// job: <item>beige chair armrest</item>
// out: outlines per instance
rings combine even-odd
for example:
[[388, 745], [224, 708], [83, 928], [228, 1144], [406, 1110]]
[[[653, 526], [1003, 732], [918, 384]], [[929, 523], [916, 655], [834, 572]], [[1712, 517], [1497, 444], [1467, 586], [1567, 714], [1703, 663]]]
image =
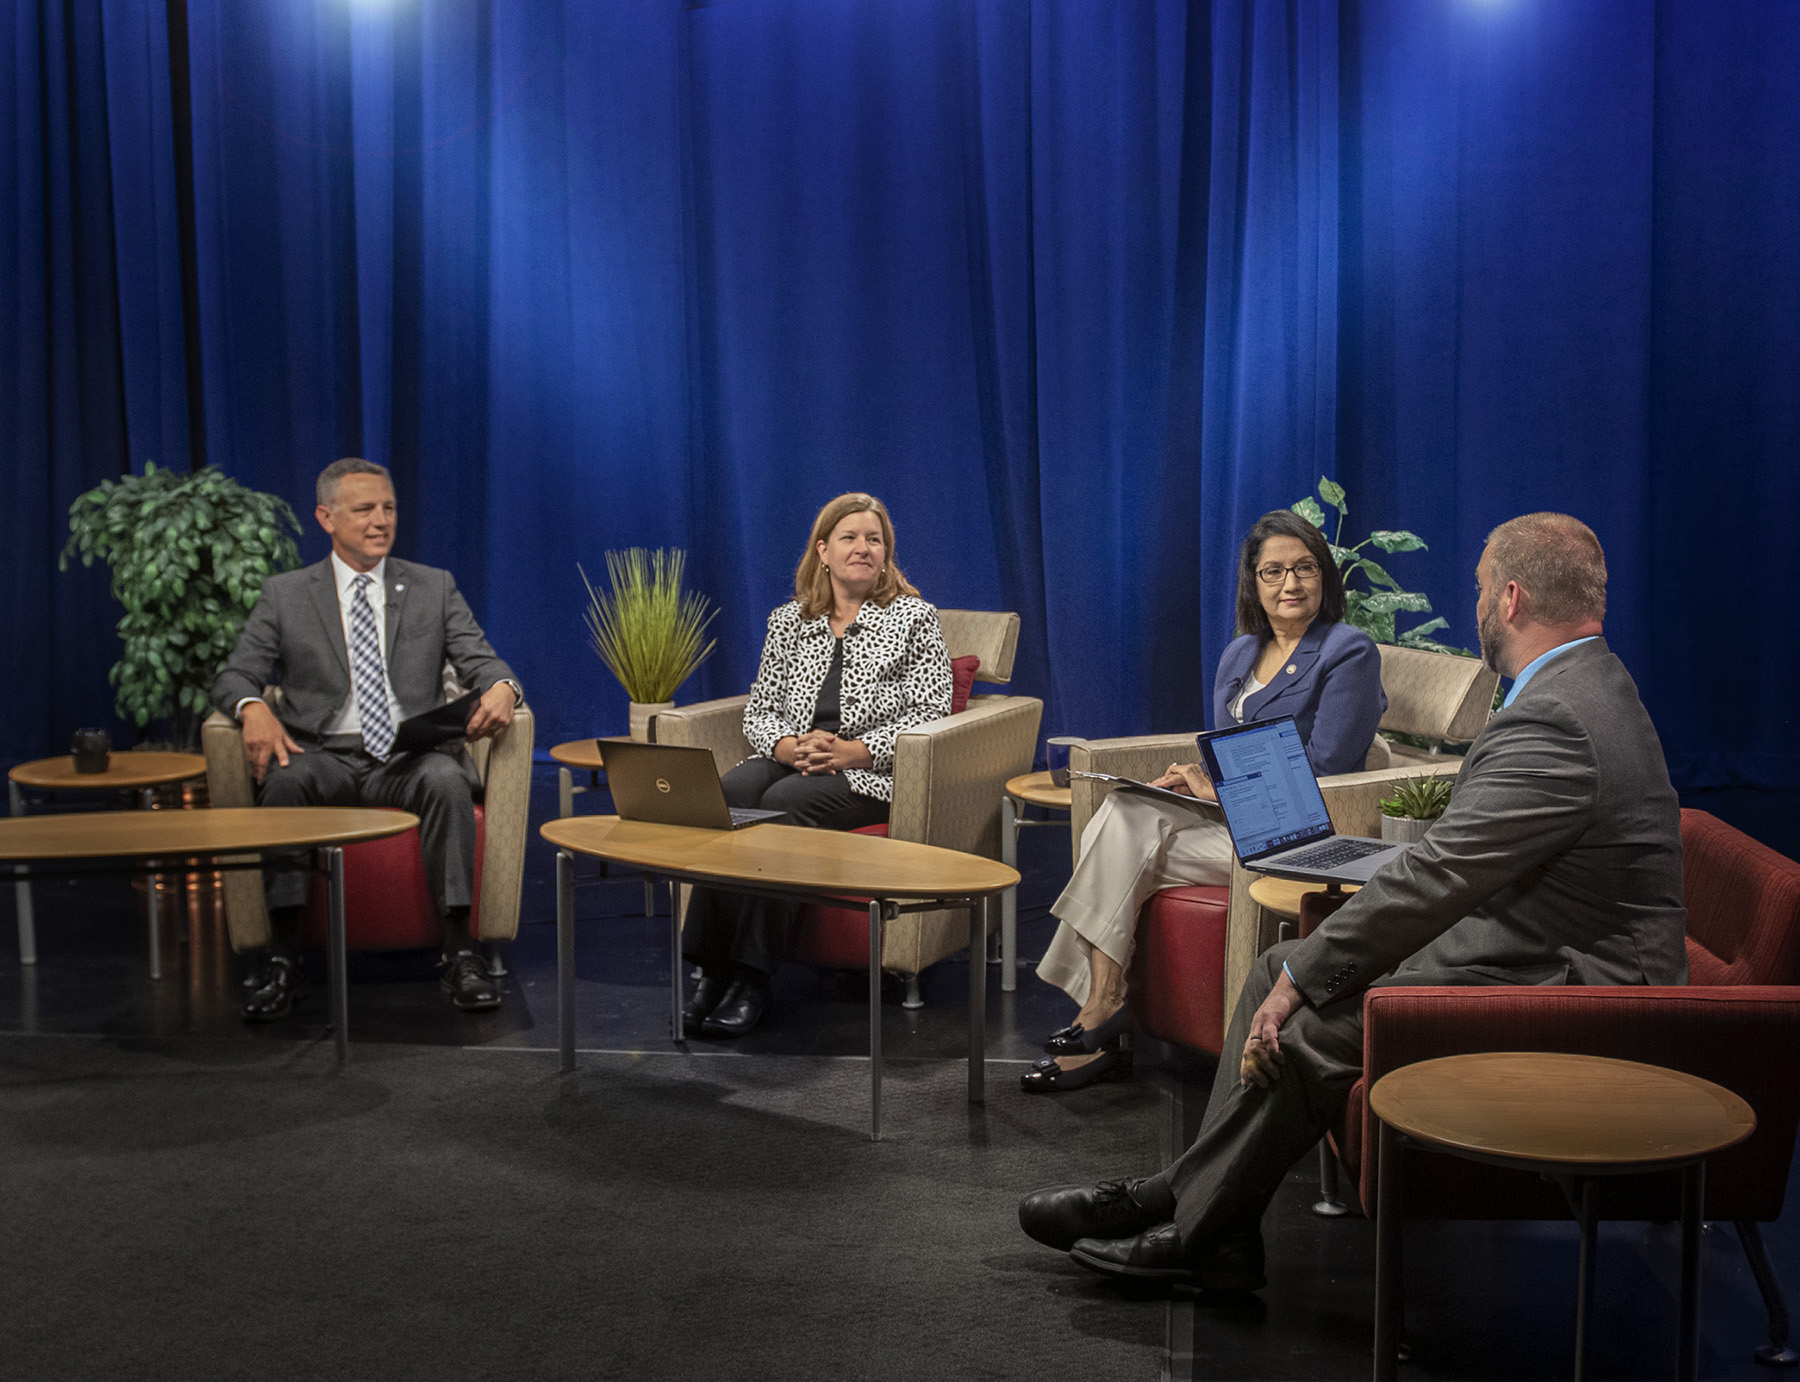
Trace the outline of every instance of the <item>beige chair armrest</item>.
[[713, 752], [720, 775], [724, 774], [751, 756], [752, 750], [743, 732], [743, 713], [750, 697], [742, 695], [675, 708], [658, 713], [654, 721], [656, 741], [661, 744], [708, 748]]
[[[201, 736], [210, 805], [217, 807], [246, 807], [255, 804], [254, 788], [243, 746], [241, 726], [232, 718], [216, 711], [203, 723]], [[268, 945], [269, 927], [260, 871], [240, 869], [221, 873], [223, 897], [229, 939], [234, 952], [241, 953]], [[229, 856], [224, 862], [247, 863], [260, 858], [257, 854]]]
[[[1196, 733], [1152, 735], [1084, 741], [1070, 747], [1070, 768], [1092, 772], [1101, 772], [1148, 781], [1160, 776], [1172, 761], [1197, 762]], [[1079, 778], [1071, 778], [1071, 860], [1078, 858], [1080, 841], [1088, 823], [1112, 786]]]
[[504, 736], [470, 746], [481, 751], [478, 766], [483, 776], [485, 822], [479, 914], [480, 937], [484, 942], [509, 941], [516, 937], [520, 919], [522, 887], [528, 832], [530, 797], [535, 741], [535, 718], [529, 706], [521, 706]]
[[1030, 771], [1043, 704], [1036, 697], [988, 696], [973, 699], [965, 711], [898, 734], [895, 747], [894, 796], [889, 822], [890, 836], [999, 859], [1001, 802], [1007, 780]]

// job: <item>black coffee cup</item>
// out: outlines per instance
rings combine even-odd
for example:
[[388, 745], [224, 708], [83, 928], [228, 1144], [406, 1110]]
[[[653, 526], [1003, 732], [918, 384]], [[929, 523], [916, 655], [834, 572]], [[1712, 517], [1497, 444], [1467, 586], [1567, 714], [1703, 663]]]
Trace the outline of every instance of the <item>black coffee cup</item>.
[[108, 732], [102, 728], [83, 728], [74, 732], [71, 745], [74, 768], [77, 773], [92, 774], [105, 773], [109, 768], [110, 740]]

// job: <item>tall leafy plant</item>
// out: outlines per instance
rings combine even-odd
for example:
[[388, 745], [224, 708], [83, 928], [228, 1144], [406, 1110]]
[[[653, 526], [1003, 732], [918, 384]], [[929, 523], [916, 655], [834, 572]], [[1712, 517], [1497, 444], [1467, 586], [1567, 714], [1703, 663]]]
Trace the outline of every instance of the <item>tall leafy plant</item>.
[[682, 591], [686, 554], [680, 549], [630, 549], [605, 553], [611, 590], [598, 592], [578, 565], [590, 598], [585, 617], [594, 650], [635, 703], [652, 704], [666, 703], [712, 651], [716, 641], [705, 640], [706, 629], [716, 614], [703, 594]]
[[[1424, 540], [1407, 530], [1375, 530], [1354, 546], [1345, 546], [1343, 530], [1349, 509], [1343, 486], [1323, 476], [1317, 489], [1321, 499], [1337, 511], [1336, 522], [1327, 539], [1345, 585], [1346, 621], [1370, 634], [1376, 642], [1468, 656], [1474, 655], [1467, 649], [1450, 646], [1429, 637], [1449, 624], [1440, 616], [1405, 630], [1397, 629], [1397, 616], [1403, 613], [1431, 614], [1431, 603], [1423, 593], [1407, 590], [1364, 550], [1372, 546], [1385, 555], [1428, 549]], [[1307, 496], [1291, 508], [1326, 533], [1328, 517], [1319, 502]], [[1362, 585], [1352, 585], [1353, 579], [1360, 576]]]
[[58, 562], [63, 571], [77, 555], [85, 567], [101, 559], [112, 567], [111, 592], [126, 611], [116, 627], [124, 646], [109, 675], [120, 716], [143, 726], [166, 717], [177, 746], [196, 747], [212, 681], [229, 655], [267, 576], [298, 564], [298, 521], [291, 507], [279, 497], [245, 488], [212, 466], [191, 473], [159, 468], [147, 461], [143, 473], [105, 482], [76, 498], [70, 509], [70, 538]]

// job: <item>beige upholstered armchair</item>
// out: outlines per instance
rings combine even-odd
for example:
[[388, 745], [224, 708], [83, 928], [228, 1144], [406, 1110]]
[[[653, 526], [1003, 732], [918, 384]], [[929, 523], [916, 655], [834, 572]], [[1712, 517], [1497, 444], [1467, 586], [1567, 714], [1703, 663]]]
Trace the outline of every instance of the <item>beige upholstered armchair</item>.
[[[924, 843], [996, 859], [1000, 857], [1001, 801], [1006, 780], [1031, 770], [1043, 703], [1033, 696], [973, 695], [964, 711], [899, 734], [895, 747], [893, 804], [889, 824], [890, 838]], [[917, 975], [921, 970], [968, 945], [968, 926], [963, 912], [905, 913], [885, 928], [882, 968], [909, 978], [909, 1003], [917, 1004]], [[656, 716], [653, 734], [658, 743], [708, 747], [722, 774], [749, 757], [751, 751], [741, 729], [746, 696], [737, 696], [669, 710]], [[952, 657], [978, 656], [977, 682], [1002, 683], [1011, 679], [1020, 624], [1018, 614], [944, 609], [938, 615]]]
[[[520, 917], [534, 742], [534, 718], [528, 705], [519, 707], [507, 732], [498, 739], [483, 740], [468, 746], [483, 784], [484, 842], [478, 865], [479, 899], [476, 910], [482, 943], [511, 941], [516, 935]], [[202, 737], [210, 804], [221, 807], [253, 805], [254, 793], [238, 723], [216, 712], [203, 724]], [[240, 953], [268, 944], [269, 926], [260, 873], [248, 870], [223, 873], [227, 927], [233, 949]], [[447, 700], [463, 694], [445, 667]], [[279, 688], [266, 689], [272, 704], [279, 698]], [[349, 944], [358, 944], [353, 930]], [[348, 853], [365, 846], [348, 846]]]
[[[1378, 726], [1381, 731], [1403, 733], [1439, 742], [1469, 742], [1478, 735], [1490, 716], [1499, 676], [1478, 659], [1382, 644], [1382, 685], [1390, 703]], [[1373, 770], [1394, 763], [1442, 762], [1441, 754], [1377, 738], [1365, 766]]]

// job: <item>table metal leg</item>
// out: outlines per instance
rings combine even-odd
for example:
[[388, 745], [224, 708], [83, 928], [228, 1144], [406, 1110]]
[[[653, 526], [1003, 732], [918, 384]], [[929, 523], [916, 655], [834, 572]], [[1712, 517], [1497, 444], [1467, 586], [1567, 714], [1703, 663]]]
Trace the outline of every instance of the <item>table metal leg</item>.
[[1379, 1122], [1376, 1284], [1373, 1365], [1374, 1382], [1397, 1382], [1398, 1344], [1403, 1304], [1400, 1282], [1402, 1266], [1397, 1138], [1386, 1124]]
[[[153, 981], [162, 979], [160, 921], [158, 893], [158, 876], [154, 870], [156, 860], [147, 860], [146, 864], [150, 871], [146, 875], [146, 908], [149, 952], [150, 976]], [[141, 802], [143, 810], [154, 810], [155, 788], [145, 788], [142, 793]]]
[[1698, 1161], [1682, 1171], [1682, 1215], [1681, 1294], [1679, 1307], [1677, 1376], [1680, 1382], [1697, 1382], [1699, 1374], [1699, 1326], [1700, 1258], [1705, 1181], [1704, 1161]]
[[644, 878], [644, 916], [649, 917], [654, 917], [656, 913], [654, 877], [647, 874]]
[[[994, 907], [993, 894], [982, 897], [970, 907], [970, 986], [968, 1020], [968, 1102], [981, 1105], [985, 1100], [985, 1027], [986, 965], [976, 962], [981, 953], [980, 944], [987, 931]], [[1006, 969], [1003, 961], [1003, 977]]]
[[568, 850], [559, 850], [556, 859], [557, 893], [557, 978], [560, 1069], [564, 1074], [575, 1070], [574, 953], [574, 897], [573, 856]]
[[685, 1040], [682, 1012], [684, 997], [683, 964], [681, 928], [680, 884], [671, 878], [669, 883], [670, 909], [670, 975], [671, 997], [671, 1030], [673, 1040], [679, 1044]]
[[334, 1033], [337, 1062], [341, 1068], [348, 1060], [347, 1009], [347, 957], [343, 852], [341, 847], [329, 846], [324, 851], [328, 877], [328, 985], [330, 1018]]
[[1584, 1382], [1588, 1375], [1588, 1349], [1589, 1327], [1596, 1267], [1598, 1182], [1590, 1178], [1580, 1182], [1579, 1201], [1579, 1243], [1574, 1382]]
[[559, 797], [559, 818], [569, 818], [574, 814], [573, 807], [574, 787], [572, 773], [568, 767], [560, 767], [558, 771]]
[[882, 1036], [881, 987], [884, 913], [887, 907], [878, 900], [869, 902], [869, 1030], [871, 1081], [871, 1141], [880, 1141], [881, 1083], [881, 1040]]
[[[20, 965], [35, 965], [37, 961], [33, 900], [28, 867], [19, 864], [15, 869], [15, 903]], [[18, 817], [26, 815], [26, 805], [23, 792], [18, 783], [8, 780], [11, 816]]]
[[[1014, 992], [1016, 988], [1017, 885], [1005, 889], [1001, 902], [1001, 992]], [[1012, 798], [1003, 794], [1001, 843], [1003, 864], [1016, 869], [1019, 831], [1017, 808]]]

